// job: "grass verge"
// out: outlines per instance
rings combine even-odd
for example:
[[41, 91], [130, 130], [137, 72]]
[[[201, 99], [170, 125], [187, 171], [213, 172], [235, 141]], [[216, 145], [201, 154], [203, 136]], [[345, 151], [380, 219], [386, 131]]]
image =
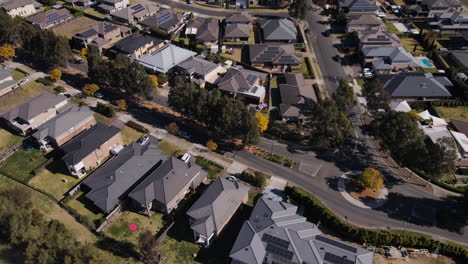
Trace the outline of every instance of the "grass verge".
[[162, 140], [158, 145], [158, 146], [164, 154], [168, 156], [172, 156], [176, 157], [183, 153], [187, 151], [181, 148], [177, 145], [170, 142], [166, 140]]
[[121, 133], [124, 145], [128, 145], [137, 140], [143, 136], [143, 133], [139, 132], [134, 129], [127, 126], [124, 126], [121, 131]]

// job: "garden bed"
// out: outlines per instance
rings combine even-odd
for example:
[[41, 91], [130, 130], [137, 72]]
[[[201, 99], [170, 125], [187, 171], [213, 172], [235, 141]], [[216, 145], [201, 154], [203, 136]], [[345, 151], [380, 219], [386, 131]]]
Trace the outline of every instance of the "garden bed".
[[292, 168], [294, 164], [293, 160], [265, 150], [259, 147], [253, 146], [244, 147], [246, 151], [262, 158], [282, 165], [287, 167]]

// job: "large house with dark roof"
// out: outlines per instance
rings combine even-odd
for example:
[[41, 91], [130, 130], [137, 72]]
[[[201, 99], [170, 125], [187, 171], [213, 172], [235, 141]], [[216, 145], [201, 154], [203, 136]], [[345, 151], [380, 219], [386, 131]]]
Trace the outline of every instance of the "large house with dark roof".
[[154, 170], [133, 189], [131, 191], [128, 196], [132, 199], [138, 208], [148, 215], [152, 215], [152, 210], [168, 214], [178, 207], [179, 202], [192, 190], [195, 190], [206, 177], [207, 173], [201, 169], [201, 167], [194, 163], [194, 159], [186, 162], [174, 157], [170, 157]]
[[311, 84], [306, 84], [304, 79], [303, 74], [297, 73], [289, 73], [284, 75], [286, 83], [279, 84], [279, 88], [281, 97], [280, 111], [281, 117], [284, 121], [292, 121], [301, 123], [303, 121], [310, 115], [312, 110], [314, 106], [317, 102], [317, 98], [315, 94], [314, 90]]
[[289, 19], [285, 18], [278, 19], [262, 19], [260, 22], [260, 27], [264, 42], [278, 42], [289, 43], [296, 42], [297, 38], [297, 29], [293, 22]]
[[358, 37], [359, 35], [360, 48], [383, 47], [396, 47], [401, 46], [400, 40], [396, 34], [392, 34], [387, 32], [386, 30], [379, 29], [377, 30], [371, 30], [359, 31]]
[[441, 76], [435, 76], [430, 73], [405, 73], [407, 74], [389, 75], [385, 75], [379, 76], [384, 85], [384, 89], [390, 94], [393, 99], [410, 101], [419, 100], [442, 100], [451, 98], [452, 96], [449, 90], [454, 86], [447, 77]]
[[178, 75], [185, 76], [190, 82], [195, 83], [202, 88], [204, 88], [208, 82], [210, 84], [215, 84], [220, 78], [220, 74], [225, 72], [224, 68], [220, 65], [214, 63], [210, 61], [197, 57], [191, 57], [186, 60], [178, 64], [172, 71], [177, 73]]
[[94, 48], [100, 52], [101, 52], [105, 49], [109, 49], [114, 43], [130, 35], [131, 33], [131, 28], [107, 22], [102, 22], [82, 32], [78, 33], [73, 36], [73, 41], [76, 47], [81, 48]]
[[340, 9], [346, 12], [353, 13], [377, 13], [378, 9], [377, 5], [375, 0], [339, 0], [337, 1], [338, 5], [339, 9]]
[[243, 12], [241, 13], [235, 13], [227, 16], [224, 21], [224, 29], [223, 40], [230, 42], [248, 42], [250, 38], [250, 33], [252, 25], [252, 16], [247, 13]]
[[60, 147], [63, 153], [62, 159], [66, 164], [68, 169], [73, 176], [80, 178], [89, 171], [98, 167], [105, 158], [109, 156], [112, 149], [123, 144], [122, 138], [120, 133], [120, 129], [114, 126], [108, 126], [101, 123], [100, 122], [78, 135]]
[[202, 244], [206, 247], [209, 247], [213, 241], [220, 233], [242, 204], [247, 202], [249, 187], [237, 181], [228, 181], [223, 176], [210, 184], [201, 196], [190, 208], [187, 212], [190, 226], [194, 233], [194, 238], [197, 243]]
[[100, 0], [100, 3], [97, 7], [97, 9], [106, 14], [112, 14], [127, 7], [129, 4], [129, 0]]
[[365, 249], [346, 243], [334, 238], [324, 235], [315, 224], [308, 222], [306, 218], [297, 214], [298, 207], [288, 203], [273, 201], [263, 197], [258, 200], [248, 221], [244, 222], [230, 253], [231, 260], [230, 264], [260, 264], [293, 263], [297, 264], [314, 263], [367, 264], [373, 264], [373, 253]]
[[290, 67], [292, 69], [299, 69], [301, 65], [302, 59], [300, 54], [296, 53], [295, 49], [293, 44], [256, 44], [254, 45], [249, 45], [249, 53], [251, 65], [254, 67], [266, 68], [279, 69], [286, 67]]
[[94, 117], [94, 112], [88, 107], [79, 107], [75, 106], [66, 110], [38, 127], [31, 138], [37, 142], [42, 150], [49, 150], [50, 148], [59, 147], [75, 136], [96, 124], [96, 121]]
[[153, 30], [158, 31], [158, 30], [166, 32], [171, 32], [177, 29], [183, 22], [183, 16], [171, 10], [163, 8], [160, 8], [155, 14], [139, 22], [142, 27], [148, 30]]
[[383, 26], [382, 20], [380, 18], [373, 14], [359, 14], [361, 15], [353, 16], [349, 16], [349, 20], [347, 23], [345, 31], [347, 32], [358, 31], [356, 32], [365, 31], [376, 31], [380, 30]]
[[28, 16], [35, 13], [36, 11], [33, 0], [9, 0], [5, 1], [0, 1], [0, 9], [2, 9], [6, 11], [11, 17], [19, 16], [23, 17]]
[[136, 3], [136, 4], [126, 7], [122, 9], [111, 14], [112, 19], [119, 22], [124, 23], [131, 24], [135, 24], [155, 14], [160, 8], [150, 3]]
[[26, 18], [25, 20], [30, 23], [35, 27], [42, 30], [51, 28], [65, 23], [72, 19], [73, 15], [65, 7], [60, 9], [52, 9], [42, 12], [33, 15]]
[[54, 117], [71, 106], [68, 102], [68, 98], [63, 95], [58, 95], [48, 92], [44, 92], [12, 109], [2, 114], [0, 118], [8, 127], [22, 135], [25, 135], [31, 132], [36, 128]]
[[0, 96], [2, 96], [10, 92], [15, 88], [17, 87], [17, 82], [13, 79], [11, 71], [9, 68], [0, 68]]
[[263, 86], [267, 76], [265, 73], [244, 69], [240, 67], [235, 68], [231, 68], [222, 78], [218, 83], [218, 88], [222, 93], [244, 101], [248, 103], [256, 104], [260, 104], [264, 102], [265, 94], [266, 91], [264, 86]]
[[139, 59], [144, 56], [155, 52], [160, 49], [164, 46], [164, 41], [160, 39], [148, 35], [134, 34], [118, 42], [112, 49], [114, 51], [125, 55], [132, 61]]
[[185, 34], [190, 37], [194, 39], [198, 42], [208, 46], [217, 44], [219, 40], [219, 33], [220, 21], [215, 18], [210, 18], [196, 17], [195, 19], [189, 22], [186, 26]]

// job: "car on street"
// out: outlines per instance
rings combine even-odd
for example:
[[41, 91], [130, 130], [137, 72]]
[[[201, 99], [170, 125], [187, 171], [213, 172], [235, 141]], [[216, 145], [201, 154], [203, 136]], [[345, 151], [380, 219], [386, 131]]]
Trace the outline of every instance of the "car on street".
[[97, 91], [94, 95], [96, 98], [101, 99], [103, 98], [103, 94], [102, 94], [98, 92]]
[[18, 85], [22, 85], [30, 81], [30, 80], [31, 79], [27, 78], [22, 80], [18, 83]]
[[149, 142], [149, 138], [148, 136], [144, 136], [138, 140], [137, 143], [142, 144], [140, 145], [144, 145]]
[[186, 139], [190, 139], [191, 137], [191, 136], [188, 132], [182, 131], [181, 131], [177, 134], [180, 136]]
[[342, 58], [338, 55], [337, 55], [333, 57], [334, 60], [338, 62], [341, 62], [342, 60]]

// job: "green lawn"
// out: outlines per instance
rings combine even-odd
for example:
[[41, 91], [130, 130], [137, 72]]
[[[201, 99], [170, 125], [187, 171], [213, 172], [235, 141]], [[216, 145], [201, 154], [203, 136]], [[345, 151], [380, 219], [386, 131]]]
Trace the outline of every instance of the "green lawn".
[[45, 91], [52, 91], [52, 87], [47, 87], [37, 82], [30, 81], [22, 86], [7, 94], [1, 97], [0, 98], [0, 113], [3, 113], [32, 98], [36, 96]]
[[85, 9], [84, 12], [85, 13], [98, 18], [103, 19], [106, 15], [101, 13], [97, 11], [93, 8], [87, 8], [89, 9]]
[[104, 123], [104, 124], [109, 125], [113, 120], [113, 118], [109, 118], [99, 113], [95, 113], [94, 116], [97, 122]]
[[[411, 52], [415, 54], [416, 55], [426, 55], [426, 51], [424, 49], [416, 39], [412, 38], [401, 38], [400, 40], [404, 48], [409, 52]], [[416, 50], [415, 48], [416, 45]]]
[[6, 150], [12, 147], [24, 139], [22, 137], [12, 134], [6, 130], [2, 129], [0, 129], [0, 153], [2, 153]]
[[12, 176], [19, 180], [24, 182], [28, 182], [35, 175], [31, 172], [47, 160], [43, 152], [37, 149], [33, 149], [28, 151], [24, 149], [20, 149], [9, 157], [4, 161], [0, 165], [0, 173]]
[[20, 80], [24, 78], [25, 76], [26, 78], [26, 74], [23, 73], [15, 69], [13, 69], [11, 70], [12, 78], [15, 80]]
[[300, 69], [293, 69], [292, 72], [295, 73], [302, 73], [304, 76], [304, 78], [308, 79], [310, 78], [310, 74], [307, 67], [306, 62], [305, 63], [306, 58], [302, 58], [301, 63]]
[[196, 164], [202, 167], [202, 169], [208, 172], [208, 178], [213, 180], [218, 178], [220, 176], [224, 169], [224, 167], [212, 161], [206, 159], [200, 156], [197, 156], [196, 159]]
[[437, 112], [440, 116], [441, 117], [448, 121], [450, 121], [451, 118], [468, 118], [468, 107], [464, 106], [460, 106], [456, 107], [435, 107], [435, 108]]
[[240, 49], [235, 49], [235, 53], [234, 54], [230, 54], [226, 52], [227, 53], [222, 53], [221, 56], [227, 58], [227, 59], [240, 62], [242, 57], [242, 50]]
[[387, 31], [390, 33], [400, 33], [397, 29], [393, 23], [389, 22], [385, 23], [385, 24], [387, 28]]
[[[64, 194], [68, 191], [81, 180], [75, 177], [71, 176], [69, 172], [66, 167], [65, 163], [61, 160], [57, 160], [49, 165], [37, 175], [29, 181], [29, 185], [30, 184], [52, 195], [60, 201], [65, 196]], [[65, 179], [67, 182], [62, 181]]]
[[406, 5], [405, 1], [403, 0], [394, 0], [395, 5], [398, 5], [402, 6]]
[[84, 219], [87, 221], [92, 222], [96, 224], [98, 221], [104, 217], [104, 214], [99, 211], [97, 207], [94, 206], [91, 201], [86, 198], [84, 193], [82, 192], [78, 192], [72, 197], [74, 198], [67, 201], [66, 201], [65, 205], [70, 208], [74, 210], [77, 213]]
[[186, 150], [179, 147], [179, 146], [168, 141], [163, 139], [158, 145], [158, 146], [165, 155], [170, 156], [178, 156], [178, 155], [186, 152]]
[[365, 81], [364, 79], [360, 78], [358, 78], [357, 81], [358, 85], [359, 85], [363, 88]]
[[255, 188], [251, 188], [248, 193], [248, 198], [247, 205], [254, 207], [257, 197], [257, 196], [261, 195], [261, 191]]
[[121, 131], [121, 133], [124, 145], [127, 145], [137, 140], [143, 136], [143, 133], [140, 132], [134, 129], [127, 126], [124, 126]]
[[[163, 214], [155, 213], [150, 217], [144, 215], [129, 211], [124, 211], [120, 217], [114, 221], [103, 230], [104, 234], [117, 240], [122, 241], [126, 241], [137, 245], [139, 235], [141, 234], [143, 230], [149, 230], [155, 234], [165, 225], [165, 221], [163, 219]], [[138, 229], [134, 232], [132, 232], [128, 229], [131, 224], [134, 224], [138, 225]]]

